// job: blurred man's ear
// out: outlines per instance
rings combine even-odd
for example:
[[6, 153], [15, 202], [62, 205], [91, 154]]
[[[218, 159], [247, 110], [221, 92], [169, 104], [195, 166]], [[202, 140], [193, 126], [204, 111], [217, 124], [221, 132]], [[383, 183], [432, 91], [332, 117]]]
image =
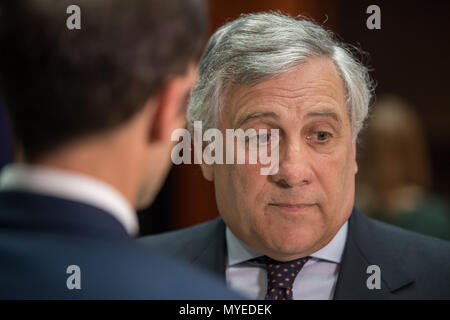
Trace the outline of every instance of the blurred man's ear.
[[358, 170], [358, 166], [356, 158], [357, 146], [357, 144], [355, 140], [352, 144], [353, 153], [354, 157], [355, 167], [355, 172], [353, 173], [357, 174]]
[[177, 128], [184, 128], [186, 124], [186, 117], [185, 106], [191, 88], [197, 79], [198, 74], [197, 67], [193, 62], [188, 67], [185, 74], [170, 78], [161, 89], [156, 98], [154, 108], [156, 108], [153, 114], [150, 136], [150, 142], [156, 143], [169, 141], [173, 130]]
[[209, 181], [213, 181], [214, 179], [213, 165], [209, 165], [202, 162], [200, 165], [202, 172], [204, 178]]

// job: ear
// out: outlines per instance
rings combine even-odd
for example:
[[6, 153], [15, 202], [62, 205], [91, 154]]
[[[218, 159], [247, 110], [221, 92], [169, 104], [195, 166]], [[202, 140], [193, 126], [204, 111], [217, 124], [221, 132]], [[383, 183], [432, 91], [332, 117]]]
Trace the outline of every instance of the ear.
[[213, 165], [209, 165], [202, 162], [200, 165], [202, 171], [203, 177], [207, 180], [212, 182], [214, 179], [214, 172]]
[[353, 156], [354, 158], [355, 170], [354, 174], [356, 174], [358, 171], [358, 166], [356, 158], [356, 141], [355, 141], [353, 142], [352, 143]]
[[186, 75], [176, 76], [169, 79], [160, 90], [156, 97], [154, 106], [156, 109], [152, 121], [150, 136], [150, 141], [155, 142], [165, 141], [169, 140], [174, 129], [184, 127], [186, 122], [185, 107], [190, 89], [197, 79], [197, 66], [190, 63]]

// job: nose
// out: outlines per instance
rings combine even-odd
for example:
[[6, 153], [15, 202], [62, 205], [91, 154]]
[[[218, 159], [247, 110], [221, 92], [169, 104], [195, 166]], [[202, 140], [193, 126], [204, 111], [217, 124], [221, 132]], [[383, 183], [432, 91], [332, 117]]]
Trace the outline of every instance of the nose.
[[307, 146], [302, 146], [300, 142], [295, 142], [288, 145], [280, 151], [279, 169], [277, 173], [268, 177], [270, 181], [283, 188], [291, 188], [297, 186], [307, 185], [311, 183], [313, 178], [313, 171], [311, 165], [311, 157], [307, 149]]

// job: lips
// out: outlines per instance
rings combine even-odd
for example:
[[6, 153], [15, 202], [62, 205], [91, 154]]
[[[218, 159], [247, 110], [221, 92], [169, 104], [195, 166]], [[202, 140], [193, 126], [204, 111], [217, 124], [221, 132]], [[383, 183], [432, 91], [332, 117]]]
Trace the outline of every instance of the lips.
[[301, 209], [311, 207], [315, 205], [316, 204], [302, 203], [269, 203], [269, 206], [279, 207], [282, 208]]

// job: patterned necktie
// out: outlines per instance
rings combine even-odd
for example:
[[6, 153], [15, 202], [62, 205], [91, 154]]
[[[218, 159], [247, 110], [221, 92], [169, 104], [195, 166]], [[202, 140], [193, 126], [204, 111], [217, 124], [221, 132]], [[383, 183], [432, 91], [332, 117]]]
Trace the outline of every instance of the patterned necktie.
[[310, 258], [309, 256], [286, 262], [282, 262], [274, 260], [266, 256], [262, 256], [251, 260], [252, 261], [266, 265], [268, 285], [265, 300], [292, 300], [293, 298], [292, 288], [295, 278], [302, 268]]

